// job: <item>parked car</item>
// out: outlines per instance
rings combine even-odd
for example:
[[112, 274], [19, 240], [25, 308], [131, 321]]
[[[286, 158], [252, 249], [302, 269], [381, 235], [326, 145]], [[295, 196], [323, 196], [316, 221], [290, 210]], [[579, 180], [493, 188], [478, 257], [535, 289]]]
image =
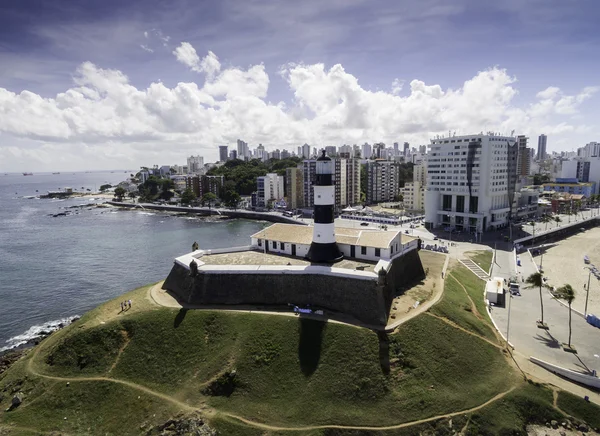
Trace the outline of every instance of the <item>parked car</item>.
[[360, 225], [363, 226], [367, 226], [370, 224], [366, 222], [361, 222]]

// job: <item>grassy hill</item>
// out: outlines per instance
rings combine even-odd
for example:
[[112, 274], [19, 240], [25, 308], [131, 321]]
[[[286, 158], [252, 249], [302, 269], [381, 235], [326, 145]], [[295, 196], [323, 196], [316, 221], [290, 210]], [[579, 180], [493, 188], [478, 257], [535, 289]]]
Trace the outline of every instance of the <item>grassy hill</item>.
[[[477, 429], [474, 434], [494, 434], [503, 429], [519, 429], [537, 415], [539, 421], [561, 415], [552, 405], [552, 392], [523, 382], [509, 364], [484, 312], [482, 283], [467, 271], [457, 268], [447, 277], [444, 297], [431, 311], [408, 322], [389, 335], [351, 326], [288, 316], [174, 309], [157, 306], [148, 296], [149, 287], [139, 289], [90, 311], [76, 323], [52, 335], [0, 377], [0, 429], [10, 429], [10, 434], [60, 431], [72, 434], [143, 434], [179, 414], [200, 413], [221, 435], [253, 434], [354, 435], [373, 434], [375, 427], [394, 426], [381, 434], [414, 434], [423, 431], [447, 431], [450, 418], [455, 428]], [[13, 411], [5, 412], [15, 392], [24, 392], [24, 402]], [[118, 315], [119, 300], [133, 299], [133, 309]], [[566, 407], [576, 410], [576, 398], [567, 398]], [[492, 405], [468, 412], [493, 399]], [[349, 426], [357, 428], [335, 428], [330, 426]], [[503, 404], [499, 415], [496, 404]]]

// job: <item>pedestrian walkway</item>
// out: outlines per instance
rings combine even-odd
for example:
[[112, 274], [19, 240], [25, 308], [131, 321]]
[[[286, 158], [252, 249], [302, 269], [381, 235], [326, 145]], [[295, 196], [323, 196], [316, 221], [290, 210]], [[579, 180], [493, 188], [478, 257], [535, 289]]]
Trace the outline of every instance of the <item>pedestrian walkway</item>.
[[460, 258], [460, 262], [475, 274], [479, 278], [484, 280], [488, 280], [489, 278], [489, 274], [480, 267], [474, 262], [471, 259], [465, 258], [461, 259]]

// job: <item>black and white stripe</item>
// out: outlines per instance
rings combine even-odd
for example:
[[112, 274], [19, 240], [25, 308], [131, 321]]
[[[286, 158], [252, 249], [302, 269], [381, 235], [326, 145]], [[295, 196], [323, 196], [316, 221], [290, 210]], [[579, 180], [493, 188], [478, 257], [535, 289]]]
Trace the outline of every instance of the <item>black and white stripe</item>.
[[335, 194], [334, 178], [335, 164], [330, 158], [325, 155], [325, 149], [317, 160], [316, 165], [316, 179], [313, 187], [314, 193], [314, 222], [313, 239], [307, 257], [311, 262], [328, 263], [332, 263], [341, 260], [343, 256], [337, 245], [335, 237], [334, 216]]

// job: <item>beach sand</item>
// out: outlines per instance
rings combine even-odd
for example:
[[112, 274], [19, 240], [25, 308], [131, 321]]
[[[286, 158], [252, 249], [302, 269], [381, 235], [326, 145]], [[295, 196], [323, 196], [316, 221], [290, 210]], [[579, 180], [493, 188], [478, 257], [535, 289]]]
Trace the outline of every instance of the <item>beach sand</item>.
[[[575, 291], [575, 299], [572, 305], [573, 309], [583, 312], [585, 306], [586, 292], [584, 288], [588, 281], [589, 271], [583, 267], [594, 265], [600, 269], [600, 228], [593, 228], [560, 241], [555, 246], [548, 249], [543, 256], [543, 275], [548, 278], [548, 284], [555, 287], [559, 287], [569, 283]], [[600, 281], [592, 274], [590, 281], [590, 289], [588, 305], [588, 312], [600, 316]], [[590, 259], [590, 264], [586, 265], [583, 259], [586, 254]], [[540, 265], [540, 256], [535, 256], [535, 260], [538, 266]]]

